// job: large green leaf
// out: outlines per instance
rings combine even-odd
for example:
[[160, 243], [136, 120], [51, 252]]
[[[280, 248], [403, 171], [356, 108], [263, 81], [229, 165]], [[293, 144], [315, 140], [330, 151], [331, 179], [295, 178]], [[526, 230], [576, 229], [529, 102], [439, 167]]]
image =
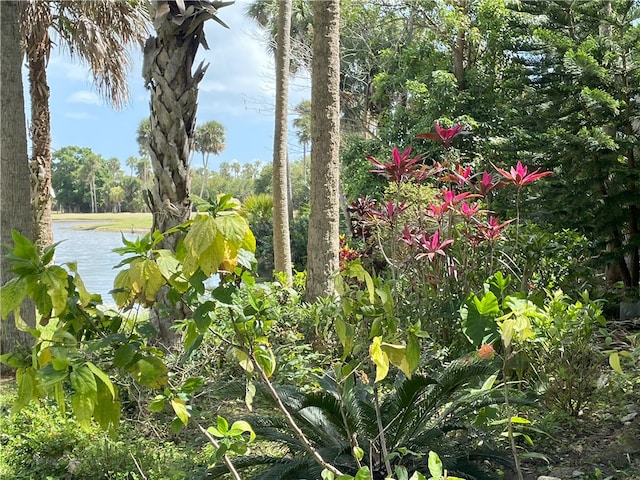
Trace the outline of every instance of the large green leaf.
[[101, 370], [91, 362], [87, 362], [86, 365], [97, 378], [100, 379], [110, 393], [111, 393], [112, 399], [116, 399], [116, 394], [114, 386], [106, 373]]
[[142, 292], [147, 302], [151, 302], [155, 301], [156, 296], [160, 289], [164, 283], [164, 278], [160, 269], [153, 259], [139, 259], [132, 263], [129, 272], [132, 287], [135, 292]]
[[500, 314], [500, 310], [498, 300], [493, 292], [489, 291], [480, 299], [475, 294], [471, 294], [464, 303], [460, 310], [462, 320], [463, 332], [474, 346], [478, 347], [484, 343], [492, 343], [499, 338], [499, 329], [495, 319]]
[[69, 376], [70, 376], [71, 383], [75, 391], [81, 394], [88, 395], [95, 395], [97, 392], [97, 387], [95, 377], [92, 371], [87, 365], [83, 365], [72, 370]]
[[136, 381], [142, 385], [152, 388], [160, 388], [167, 384], [168, 379], [167, 372], [168, 370], [165, 364], [158, 357], [148, 356], [137, 361], [132, 369], [132, 373]]
[[97, 400], [93, 415], [95, 419], [103, 430], [109, 431], [113, 436], [117, 432], [121, 411], [121, 406], [119, 400], [118, 402], [104, 383], [100, 382], [98, 384]]
[[19, 308], [27, 293], [26, 282], [23, 278], [13, 278], [3, 285], [0, 289], [0, 317], [3, 321], [8, 315], [8, 314]]
[[210, 247], [212, 240], [217, 236], [218, 228], [215, 219], [208, 215], [202, 215], [200, 214], [195, 217], [187, 234], [184, 239], [184, 245], [191, 256], [197, 258]]
[[48, 268], [41, 274], [41, 282], [45, 285], [53, 307], [54, 315], [59, 315], [66, 309], [68, 294], [68, 272], [60, 266], [54, 265]]
[[26, 368], [21, 368], [16, 371], [16, 380], [18, 388], [18, 394], [15, 402], [12, 408], [12, 413], [18, 412], [34, 398], [36, 394], [36, 377], [34, 367], [30, 367]]

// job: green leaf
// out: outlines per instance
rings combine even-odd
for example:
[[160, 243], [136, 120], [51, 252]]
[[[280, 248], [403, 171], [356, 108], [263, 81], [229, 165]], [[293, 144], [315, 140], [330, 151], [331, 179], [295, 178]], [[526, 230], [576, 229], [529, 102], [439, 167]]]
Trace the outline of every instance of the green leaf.
[[[417, 471], [413, 473], [409, 480], [427, 480], [425, 476], [419, 472]], [[453, 477], [449, 477], [447, 478], [451, 478]]]
[[132, 371], [135, 380], [142, 385], [152, 388], [160, 388], [168, 383], [167, 367], [158, 357], [148, 356], [141, 359], [136, 362]]
[[135, 292], [140, 292], [144, 293], [144, 297], [147, 302], [154, 302], [157, 295], [164, 282], [164, 278], [160, 269], [153, 259], [141, 259], [132, 263], [129, 270], [129, 274], [132, 287]]
[[364, 450], [360, 447], [358, 446], [354, 446], [352, 449], [352, 455], [359, 461], [363, 459], [364, 455]]
[[531, 421], [527, 419], [517, 416], [512, 416], [510, 419], [511, 423], [516, 424], [531, 424]]
[[491, 343], [499, 337], [499, 330], [495, 319], [500, 314], [499, 304], [497, 298], [494, 293], [488, 291], [481, 300], [475, 294], [471, 294], [460, 309], [460, 313], [462, 320], [463, 332], [475, 347], [478, 347], [484, 343]]
[[322, 473], [321, 471], [321, 476], [322, 480], [335, 480], [335, 475], [330, 471], [326, 469], [323, 469]]
[[254, 368], [253, 364], [249, 355], [248, 355], [242, 350], [235, 348], [234, 353], [239, 362], [240, 365], [245, 371], [249, 373], [253, 372]]
[[115, 352], [113, 361], [115, 366], [120, 368], [124, 368], [130, 364], [133, 360], [137, 350], [132, 344], [127, 343], [120, 346]]
[[79, 425], [86, 430], [89, 429], [92, 416], [95, 408], [97, 397], [97, 391], [92, 395], [78, 392], [72, 395], [72, 406], [73, 412]]
[[249, 442], [255, 441], [256, 435], [250, 424], [248, 422], [240, 420], [233, 423], [230, 429], [227, 434], [229, 436], [238, 436], [245, 432], [249, 433], [250, 437]]
[[624, 373], [621, 367], [620, 360], [618, 352], [612, 352], [609, 356], [609, 364], [613, 370], [621, 374], [625, 374]]
[[24, 278], [13, 278], [0, 287], [0, 319], [5, 320], [10, 313], [19, 308], [27, 294], [26, 282]]
[[49, 267], [41, 274], [41, 283], [46, 286], [47, 293], [51, 299], [54, 315], [59, 315], [66, 309], [68, 294], [68, 272], [60, 266], [54, 265]]
[[428, 458], [428, 468], [430, 473], [433, 480], [438, 480], [443, 477], [443, 465], [441, 460], [436, 452], [430, 451]]
[[198, 390], [200, 390], [204, 384], [204, 379], [201, 377], [189, 377], [184, 383], [180, 389], [183, 393], [191, 394]]
[[254, 349], [253, 354], [257, 363], [263, 370], [268, 378], [272, 375], [275, 370], [276, 366], [276, 360], [275, 356], [272, 351], [268, 346], [264, 345], [257, 345]]
[[87, 362], [86, 365], [96, 377], [100, 379], [107, 389], [111, 394], [113, 401], [116, 397], [115, 389], [111, 381], [107, 375], [101, 370], [91, 362]]
[[[246, 232], [250, 229], [248, 224], [244, 218], [239, 215], [226, 215], [222, 216], [215, 217], [215, 222], [218, 229], [226, 240], [237, 249], [240, 248], [245, 240]], [[244, 248], [250, 251], [250, 248]]]
[[372, 344], [370, 346], [369, 351], [371, 359], [376, 366], [376, 376], [375, 381], [376, 383], [382, 380], [387, 376], [390, 362], [387, 354], [383, 351], [382, 346], [382, 336], [374, 337]]
[[165, 396], [163, 395], [159, 395], [154, 398], [154, 399], [148, 406], [149, 411], [155, 413], [159, 413], [163, 411], [165, 406], [166, 400], [167, 400]]
[[12, 413], [17, 413], [34, 398], [36, 397], [36, 377], [34, 367], [30, 367], [26, 368], [21, 368], [16, 371], [16, 380], [18, 388], [18, 392], [16, 400], [11, 410]]
[[369, 468], [365, 466], [365, 467], [360, 468], [356, 474], [354, 480], [371, 480], [371, 474]]
[[199, 214], [195, 216], [187, 234], [184, 239], [184, 245], [188, 252], [192, 257], [197, 258], [209, 248], [212, 240], [217, 236], [217, 227], [216, 220], [209, 215], [203, 215]]
[[103, 382], [98, 383], [97, 402], [93, 414], [95, 419], [103, 430], [109, 431], [111, 435], [115, 435], [119, 424], [121, 409], [120, 401], [117, 401], [108, 388]]
[[179, 398], [175, 397], [171, 399], [171, 405], [175, 413], [180, 420], [184, 425], [187, 425], [190, 415], [188, 411], [187, 407], [184, 401]]
[[343, 352], [342, 359], [345, 359], [351, 352], [353, 348], [355, 334], [354, 327], [350, 324], [344, 321], [341, 316], [335, 319], [335, 326], [336, 332], [341, 343], [343, 347]]
[[406, 358], [410, 371], [414, 371], [419, 366], [420, 362], [420, 345], [418, 337], [414, 333], [409, 333], [407, 337]]
[[221, 416], [217, 416], [217, 430], [221, 433], [226, 436], [227, 433], [229, 429], [229, 426], [227, 420]]
[[87, 365], [83, 365], [72, 370], [69, 376], [73, 387], [76, 392], [82, 395], [93, 396], [97, 393], [97, 387], [95, 377], [92, 371]]

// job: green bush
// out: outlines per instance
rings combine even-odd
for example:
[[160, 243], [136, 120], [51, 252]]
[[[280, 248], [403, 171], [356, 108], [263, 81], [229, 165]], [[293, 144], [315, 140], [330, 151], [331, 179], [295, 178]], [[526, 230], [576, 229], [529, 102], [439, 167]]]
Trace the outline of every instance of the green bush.
[[2, 451], [0, 458], [0, 477], [17, 480], [84, 480], [88, 479], [123, 480], [138, 480], [144, 478], [149, 480], [200, 479], [206, 478], [206, 460], [198, 461], [200, 448], [196, 445], [178, 445], [151, 438], [141, 438], [140, 433], [122, 428], [118, 438], [111, 438], [94, 424], [87, 430], [81, 428], [69, 413], [63, 414], [53, 405], [43, 403], [39, 405], [31, 404], [14, 415], [3, 414], [0, 423], [0, 447]]

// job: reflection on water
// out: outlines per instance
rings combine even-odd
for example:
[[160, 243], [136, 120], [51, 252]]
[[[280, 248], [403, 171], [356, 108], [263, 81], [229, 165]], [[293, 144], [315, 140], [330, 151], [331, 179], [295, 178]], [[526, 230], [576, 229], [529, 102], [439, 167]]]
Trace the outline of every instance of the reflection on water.
[[[89, 292], [101, 294], [104, 304], [113, 304], [113, 299], [108, 292], [113, 289], [113, 282], [118, 271], [114, 267], [124, 258], [113, 252], [113, 249], [122, 246], [121, 233], [117, 232], [108, 232], [93, 230], [80, 230], [73, 228], [83, 224], [83, 222], [61, 222], [57, 221], [53, 223], [54, 242], [62, 242], [56, 247], [55, 263], [60, 264], [73, 261], [77, 262], [78, 271]], [[130, 240], [135, 239], [138, 235], [124, 232], [125, 238]]]

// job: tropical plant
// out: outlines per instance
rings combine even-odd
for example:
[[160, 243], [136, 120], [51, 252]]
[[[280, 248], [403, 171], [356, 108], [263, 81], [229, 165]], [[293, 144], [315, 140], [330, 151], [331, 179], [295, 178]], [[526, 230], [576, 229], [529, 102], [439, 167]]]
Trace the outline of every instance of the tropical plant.
[[[328, 374], [318, 380], [322, 390], [312, 393], [289, 387], [277, 387], [280, 398], [323, 458], [332, 459], [332, 463], [343, 473], [355, 475], [363, 465], [370, 467], [373, 478], [385, 478], [401, 469], [409, 472], [428, 471], [428, 452], [437, 451], [452, 473], [470, 475], [474, 478], [496, 478], [482, 467], [484, 459], [508, 467], [512, 464], [504, 451], [495, 445], [488, 430], [480, 431], [491, 409], [502, 402], [499, 391], [493, 388], [495, 366], [490, 362], [478, 361], [470, 357], [453, 363], [434, 376], [415, 375], [410, 379], [400, 375], [377, 406], [365, 374], [344, 365], [348, 374]], [[251, 455], [236, 459], [233, 464], [239, 469], [262, 466], [251, 478], [258, 480], [275, 479], [320, 479], [322, 469], [304, 449], [280, 416], [268, 413], [251, 415], [247, 419], [259, 438], [278, 445], [277, 454]], [[238, 384], [222, 386], [212, 386], [212, 390], [233, 395], [243, 392]], [[262, 386], [257, 389], [265, 400], [270, 400]], [[214, 476], [223, 472], [222, 467], [216, 467], [211, 472]], [[478, 412], [485, 417], [479, 420]]]
[[32, 155], [31, 160], [31, 194], [34, 218], [35, 240], [41, 250], [53, 242], [51, 222], [51, 132], [49, 102], [49, 87], [47, 79], [46, 68], [54, 43], [51, 38], [51, 31], [55, 32], [57, 44], [68, 51], [72, 58], [76, 57], [88, 64], [100, 93], [117, 108], [122, 107], [128, 96], [128, 88], [126, 72], [130, 63], [128, 48], [141, 43], [147, 34], [148, 17], [147, 12], [141, 2], [119, 2], [108, 0], [84, 2], [43, 1], [30, 0], [21, 3], [21, 15], [20, 28], [27, 59], [30, 86]]

